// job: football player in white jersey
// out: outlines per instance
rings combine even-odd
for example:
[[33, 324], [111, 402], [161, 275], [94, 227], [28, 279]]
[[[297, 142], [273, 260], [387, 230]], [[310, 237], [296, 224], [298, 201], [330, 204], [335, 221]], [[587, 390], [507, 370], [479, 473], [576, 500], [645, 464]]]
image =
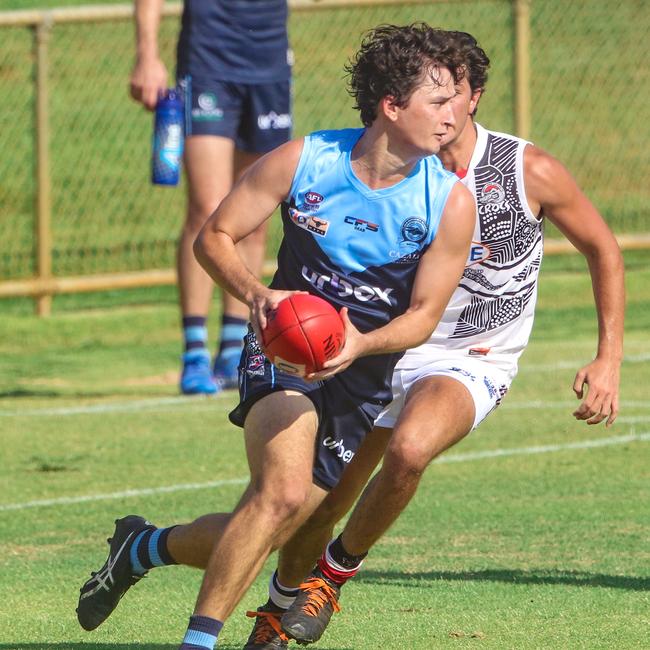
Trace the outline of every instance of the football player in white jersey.
[[[450, 31], [450, 42], [464, 50], [467, 62], [466, 76], [457, 88], [453, 111], [439, 155], [446, 169], [457, 173], [475, 195], [478, 215], [474, 240], [463, 277], [430, 341], [406, 353], [396, 367], [393, 380], [394, 402], [376, 419], [376, 427], [358, 451], [341, 482], [315, 514], [281, 551], [279, 567], [270, 584], [270, 604], [289, 609], [281, 618], [282, 633], [305, 644], [319, 639], [336, 607], [341, 585], [355, 574], [368, 551], [398, 517], [414, 495], [422, 475], [431, 461], [474, 429], [499, 404], [517, 371], [517, 359], [526, 346], [532, 325], [538, 273], [542, 255], [542, 219], [552, 221], [588, 260], [600, 329], [595, 359], [577, 372], [572, 389], [581, 402], [572, 415], [591, 424], [613, 424], [618, 412], [619, 376], [622, 353], [624, 302], [624, 273], [621, 253], [612, 232], [563, 165], [543, 150], [514, 136], [487, 131], [475, 122], [475, 113], [486, 82], [489, 60], [472, 35]], [[383, 467], [369, 483], [340, 536], [328, 544], [311, 575], [295, 590], [308, 566], [319, 556], [336, 522], [347, 511], [383, 454]], [[285, 647], [286, 640], [269, 628], [268, 642], [255, 646], [265, 650]]]

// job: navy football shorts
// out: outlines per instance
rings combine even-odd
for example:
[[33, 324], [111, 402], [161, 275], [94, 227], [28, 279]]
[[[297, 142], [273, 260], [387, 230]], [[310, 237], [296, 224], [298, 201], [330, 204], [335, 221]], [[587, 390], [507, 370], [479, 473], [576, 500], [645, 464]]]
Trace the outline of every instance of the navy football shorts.
[[237, 148], [246, 152], [263, 154], [290, 140], [292, 123], [291, 112], [291, 84], [290, 80], [261, 84], [246, 84], [233, 82], [200, 80], [188, 75], [178, 79], [178, 85], [184, 91], [185, 111], [185, 136], [198, 135], [210, 135], [226, 137], [233, 140]]
[[245, 337], [239, 372], [240, 404], [229, 414], [230, 422], [242, 428], [248, 412], [257, 401], [273, 392], [287, 390], [299, 391], [311, 400], [317, 412], [319, 424], [317, 434], [314, 460], [313, 479], [316, 484], [327, 490], [334, 488], [368, 432], [372, 429], [374, 421], [382, 409], [382, 405], [368, 402], [362, 404], [352, 401], [340, 382], [334, 377], [324, 382], [307, 382], [298, 377], [283, 372], [271, 364], [258, 344], [254, 333], [250, 332]]

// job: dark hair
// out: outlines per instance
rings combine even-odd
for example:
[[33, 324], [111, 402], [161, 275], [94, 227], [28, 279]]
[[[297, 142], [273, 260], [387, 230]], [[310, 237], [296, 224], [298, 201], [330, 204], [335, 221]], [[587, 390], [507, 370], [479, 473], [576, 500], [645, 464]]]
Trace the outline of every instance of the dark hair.
[[449, 33], [464, 60], [465, 76], [467, 78], [473, 93], [477, 90], [484, 90], [487, 82], [488, 76], [487, 71], [490, 65], [490, 61], [484, 50], [479, 46], [477, 40], [469, 33], [458, 31], [450, 31]]
[[361, 120], [365, 126], [371, 125], [377, 117], [379, 103], [385, 96], [393, 96], [396, 106], [405, 107], [413, 93], [429, 74], [435, 82], [434, 67], [449, 69], [456, 84], [463, 79], [466, 65], [452, 32], [432, 28], [424, 22], [404, 26], [380, 25], [366, 33], [358, 52], [345, 68], [349, 76], [349, 92], [356, 100], [355, 108], [360, 111]]

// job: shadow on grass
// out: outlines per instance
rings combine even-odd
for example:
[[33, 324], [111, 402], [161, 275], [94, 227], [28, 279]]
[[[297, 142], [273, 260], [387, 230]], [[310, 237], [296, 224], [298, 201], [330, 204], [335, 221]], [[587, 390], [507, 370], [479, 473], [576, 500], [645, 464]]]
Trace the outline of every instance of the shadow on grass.
[[[58, 643], [0, 643], [0, 650], [178, 650], [179, 644], [151, 644], [135, 642], [133, 643], [118, 643], [106, 642], [104, 643], [64, 642]], [[241, 650], [242, 643], [233, 644], [219, 645], [219, 650]], [[334, 648], [323, 648], [319, 646], [319, 650], [354, 650], [351, 648], [346, 647]]]
[[0, 400], [5, 399], [38, 398], [99, 398], [113, 396], [116, 392], [111, 390], [101, 391], [81, 391], [70, 389], [57, 390], [36, 388], [32, 389], [24, 388], [18, 388], [0, 391]]
[[431, 581], [435, 580], [460, 581], [498, 582], [516, 584], [532, 584], [565, 585], [580, 587], [599, 587], [614, 588], [635, 591], [643, 591], [650, 590], [650, 578], [631, 576], [617, 576], [576, 571], [522, 570], [491, 570], [469, 571], [438, 571], [411, 573], [391, 572], [384, 572], [368, 570], [360, 572], [355, 581], [360, 583], [375, 584], [394, 584], [402, 586], [415, 586], [416, 582], [423, 580]]
[[[22, 643], [0, 644], [0, 650], [178, 650], [178, 644], [158, 644], [136, 643], [117, 643], [107, 642], [103, 643], [67, 642], [62, 642], [58, 643]], [[224, 648], [235, 648], [235, 646], [227, 646]]]

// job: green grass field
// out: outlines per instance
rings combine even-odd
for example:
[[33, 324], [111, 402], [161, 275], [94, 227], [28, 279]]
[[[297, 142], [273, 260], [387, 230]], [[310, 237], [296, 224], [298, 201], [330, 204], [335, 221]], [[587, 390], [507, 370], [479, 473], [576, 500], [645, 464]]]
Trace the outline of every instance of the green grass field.
[[[628, 319], [620, 417], [614, 428], [590, 427], [571, 418], [574, 401], [570, 388], [575, 370], [589, 359], [595, 344], [595, 321], [588, 281], [581, 264], [545, 261], [535, 331], [512, 390], [502, 407], [477, 431], [431, 467], [413, 504], [374, 550], [358, 578], [344, 588], [341, 612], [317, 647], [326, 650], [423, 649], [623, 649], [648, 647], [650, 556], [648, 533], [650, 413], [648, 335], [650, 328], [650, 272], [642, 254], [628, 256]], [[53, 317], [38, 320], [26, 314], [28, 303], [8, 301], [0, 325], [0, 423], [2, 450], [0, 481], [0, 650], [174, 650], [180, 641], [199, 586], [200, 573], [180, 566], [157, 570], [131, 591], [108, 622], [93, 634], [79, 629], [74, 612], [79, 587], [89, 570], [101, 564], [114, 517], [137, 511], [162, 524], [188, 520], [206, 512], [231, 509], [248, 477], [240, 432], [225, 420], [234, 395], [199, 400], [176, 397], [179, 346], [175, 294], [172, 288], [56, 298]], [[243, 612], [263, 602], [271, 560], [223, 631], [220, 648], [240, 649], [250, 629]]]

